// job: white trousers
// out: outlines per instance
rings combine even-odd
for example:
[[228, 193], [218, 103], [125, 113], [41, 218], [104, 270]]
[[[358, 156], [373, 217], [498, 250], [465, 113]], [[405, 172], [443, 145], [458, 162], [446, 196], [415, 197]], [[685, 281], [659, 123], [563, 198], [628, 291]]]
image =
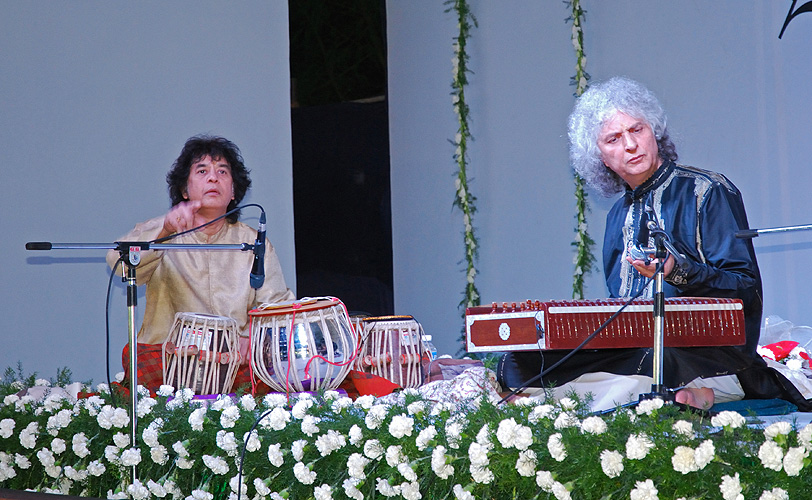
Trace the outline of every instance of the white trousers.
[[[582, 401], [590, 397], [592, 411], [598, 411], [607, 410], [639, 399], [639, 395], [651, 392], [653, 381], [652, 377], [640, 375], [619, 375], [606, 372], [595, 372], [582, 375], [570, 382], [550, 389], [534, 388], [524, 391], [534, 397], [542, 398], [549, 392], [556, 401], [576, 393]], [[698, 388], [709, 387], [714, 391], [714, 403], [742, 400], [744, 396], [744, 392], [735, 374], [708, 378], [697, 378], [684, 387], [691, 388]]]

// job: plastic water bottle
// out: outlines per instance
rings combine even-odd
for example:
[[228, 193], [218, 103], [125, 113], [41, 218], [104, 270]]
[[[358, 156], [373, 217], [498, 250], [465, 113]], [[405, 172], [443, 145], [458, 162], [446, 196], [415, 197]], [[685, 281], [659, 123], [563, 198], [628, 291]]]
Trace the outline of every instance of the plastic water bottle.
[[437, 360], [437, 350], [432, 341], [432, 336], [427, 334], [422, 335], [423, 352], [423, 356], [430, 361]]

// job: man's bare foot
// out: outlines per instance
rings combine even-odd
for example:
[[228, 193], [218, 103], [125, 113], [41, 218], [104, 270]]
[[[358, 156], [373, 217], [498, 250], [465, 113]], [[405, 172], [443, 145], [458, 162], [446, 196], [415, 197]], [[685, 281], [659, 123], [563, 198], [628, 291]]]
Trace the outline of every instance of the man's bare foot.
[[702, 388], [684, 388], [678, 391], [675, 396], [676, 402], [704, 410], [710, 409], [714, 402], [714, 394], [712, 389], [706, 387]]

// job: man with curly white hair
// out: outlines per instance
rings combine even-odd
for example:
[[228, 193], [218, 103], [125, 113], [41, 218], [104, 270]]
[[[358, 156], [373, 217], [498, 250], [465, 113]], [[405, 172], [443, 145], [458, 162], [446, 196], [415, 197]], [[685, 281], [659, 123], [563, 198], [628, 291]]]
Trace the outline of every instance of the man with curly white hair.
[[[785, 378], [767, 366], [757, 352], [762, 312], [762, 285], [752, 241], [736, 238], [735, 232], [749, 228], [741, 193], [724, 175], [676, 163], [678, 159], [675, 145], [669, 138], [666, 115], [657, 97], [640, 83], [619, 76], [590, 87], [577, 101], [569, 119], [570, 158], [574, 169], [594, 191], [606, 197], [621, 194], [607, 216], [602, 259], [609, 296], [627, 299], [639, 293], [645, 298], [653, 298], [653, 277], [660, 262], [632, 250], [655, 246], [646, 222], [652, 220], [664, 230], [677, 253], [668, 255], [663, 266], [666, 297], [712, 297], [741, 299], [744, 305], [746, 342], [743, 346], [667, 348], [664, 354], [663, 384], [672, 388], [685, 388], [675, 393], [676, 402], [707, 409], [716, 402], [753, 398], [782, 398], [807, 408], [811, 406]], [[555, 385], [557, 394], [590, 392], [604, 402], [624, 403], [623, 398], [651, 391], [652, 348], [585, 351], [570, 358], [540, 383]], [[517, 353], [504, 359], [502, 365], [512, 377], [539, 373], [540, 366], [549, 366], [560, 358], [559, 353]], [[612, 388], [622, 388], [623, 395]]]

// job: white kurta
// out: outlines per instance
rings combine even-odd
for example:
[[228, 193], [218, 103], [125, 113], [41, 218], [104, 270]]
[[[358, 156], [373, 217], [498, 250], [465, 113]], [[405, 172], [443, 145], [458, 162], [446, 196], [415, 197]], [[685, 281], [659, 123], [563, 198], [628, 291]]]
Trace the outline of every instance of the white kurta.
[[[249, 323], [248, 311], [260, 304], [286, 301], [296, 298], [286, 285], [278, 258], [272, 245], [266, 239], [266, 250], [264, 262], [265, 278], [263, 286], [256, 290], [250, 286], [249, 277], [253, 262], [253, 252], [237, 250], [151, 250], [142, 252], [141, 261], [136, 269], [137, 285], [146, 285], [146, 305], [143, 322], [137, 337], [139, 343], [156, 344], [163, 343], [172, 328], [176, 312], [202, 313], [233, 318], [237, 323], [241, 336], [247, 336]], [[239, 222], [232, 224], [226, 222], [217, 234], [209, 236], [199, 231], [175, 238], [165, 243], [202, 244], [229, 244], [254, 243], [257, 230]], [[160, 216], [138, 224], [118, 241], [150, 241], [156, 238], [163, 226], [164, 217]], [[114, 266], [119, 257], [118, 252], [112, 250], [107, 253], [107, 264]]]

